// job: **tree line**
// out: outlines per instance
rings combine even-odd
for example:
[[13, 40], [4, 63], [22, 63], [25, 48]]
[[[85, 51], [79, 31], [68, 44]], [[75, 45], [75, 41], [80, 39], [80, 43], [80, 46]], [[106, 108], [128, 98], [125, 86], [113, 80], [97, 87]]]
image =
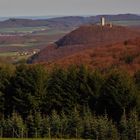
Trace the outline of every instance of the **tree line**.
[[139, 139], [140, 123], [139, 117], [140, 113], [140, 102], [139, 100], [140, 96], [139, 92], [140, 84], [140, 71], [137, 71], [133, 76], [121, 70], [116, 69], [112, 69], [104, 71], [96, 70], [90, 70], [83, 65], [79, 66], [71, 66], [67, 69], [63, 69], [56, 66], [51, 71], [42, 65], [30, 65], [22, 64], [17, 66], [11, 65], [0, 65], [0, 133], [1, 137], [38, 137], [71, 138], [83, 138], [103, 140], [120, 140], [118, 139], [126, 140]]

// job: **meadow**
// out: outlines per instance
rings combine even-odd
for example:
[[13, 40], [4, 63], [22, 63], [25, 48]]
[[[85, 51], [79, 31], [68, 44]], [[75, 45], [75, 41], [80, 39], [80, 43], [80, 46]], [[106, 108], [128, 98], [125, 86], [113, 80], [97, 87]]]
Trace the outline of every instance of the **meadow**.
[[40, 27], [22, 27], [8, 28], [0, 28], [0, 33], [16, 33], [14, 32], [19, 33], [28, 33], [36, 31], [45, 30], [49, 28], [42, 26]]

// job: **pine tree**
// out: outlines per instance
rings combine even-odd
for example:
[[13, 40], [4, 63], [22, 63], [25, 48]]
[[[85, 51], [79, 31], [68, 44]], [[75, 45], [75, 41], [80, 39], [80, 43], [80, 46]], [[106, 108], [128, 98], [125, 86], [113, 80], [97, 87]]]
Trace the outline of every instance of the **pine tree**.
[[68, 133], [67, 135], [68, 125], [68, 118], [63, 111], [60, 116], [61, 123], [60, 132], [60, 137], [63, 138], [67, 138], [68, 136], [67, 137]]
[[[64, 83], [66, 82], [67, 78], [67, 76], [65, 70], [60, 69], [56, 68], [57, 69], [54, 69], [52, 73], [50, 75], [48, 79], [47, 90], [47, 95], [45, 99], [47, 102], [43, 105], [46, 106], [44, 107], [45, 112], [48, 112], [50, 114], [52, 110], [56, 110], [60, 112], [66, 108], [67, 106], [67, 102], [65, 102], [67, 94], [66, 93], [64, 90], [65, 88]], [[46, 107], [47, 106], [47, 109]]]
[[33, 115], [30, 113], [26, 120], [27, 130], [27, 137], [31, 138], [32, 137], [36, 137], [35, 134], [36, 130], [35, 126], [34, 119]]
[[123, 108], [125, 108], [127, 113], [132, 109], [137, 106], [136, 100], [136, 91], [134, 83], [131, 77], [129, 76], [125, 73], [118, 70], [115, 70], [108, 75], [102, 88], [100, 96], [98, 100], [97, 108], [97, 112], [101, 114], [103, 114], [105, 110], [107, 111], [108, 115], [114, 119], [115, 121], [119, 121], [123, 113]]
[[72, 111], [74, 112], [71, 112], [71, 114], [69, 116], [68, 128], [68, 132], [70, 136], [70, 137], [77, 138], [81, 137], [82, 129], [82, 121], [79, 113], [77, 109], [76, 108]]
[[111, 122], [113, 121], [109, 121], [107, 116], [102, 116], [96, 117], [96, 115], [93, 119], [92, 127], [93, 139], [106, 140], [113, 140], [111, 139], [115, 140], [119, 140], [119, 139], [118, 135], [119, 136], [115, 125]]
[[11, 79], [14, 73], [14, 67], [9, 64], [10, 65], [4, 64], [2, 65], [0, 65], [0, 113], [5, 113], [5, 115], [9, 115], [10, 109], [8, 107], [12, 108], [11, 101], [10, 92], [9, 94], [10, 90]]
[[13, 112], [11, 119], [12, 124], [11, 128], [12, 127], [14, 132], [13, 132], [16, 138], [17, 137], [24, 137], [25, 135], [26, 130], [26, 126], [23, 121], [22, 117], [15, 112]]
[[42, 129], [43, 129], [42, 126], [43, 120], [40, 112], [35, 112], [34, 117], [34, 122], [35, 132], [35, 136], [36, 138], [41, 137]]
[[89, 93], [90, 96], [89, 101], [89, 105], [92, 110], [94, 110], [96, 107], [96, 105], [98, 101], [98, 99], [101, 93], [101, 89], [104, 83], [104, 78], [102, 74], [98, 71], [97, 70], [93, 72], [89, 72], [88, 77], [87, 89]]
[[25, 118], [30, 112], [30, 111], [34, 112], [42, 110], [43, 103], [43, 99], [45, 98], [47, 91], [46, 92], [47, 82], [47, 72], [43, 66], [39, 65], [30, 66], [24, 65], [19, 65], [16, 70], [15, 75], [12, 82], [12, 88], [13, 104], [16, 111], [24, 115]]
[[56, 138], [60, 137], [62, 135], [60, 134], [61, 128], [61, 124], [60, 117], [55, 110], [54, 110], [51, 115], [50, 121], [50, 125], [51, 135], [52, 136]]
[[84, 107], [82, 116], [83, 120], [82, 118], [83, 121], [82, 122], [83, 127], [82, 136], [84, 139], [88, 139], [93, 138], [92, 130], [91, 132], [92, 126], [93, 116], [89, 108], [88, 107]]
[[128, 121], [126, 117], [126, 114], [125, 109], [124, 109], [122, 117], [120, 121], [120, 127], [119, 127], [121, 138], [123, 140], [128, 140]]
[[135, 139], [138, 140], [140, 138], [138, 134], [138, 133], [140, 129], [140, 123], [138, 118], [138, 114], [137, 114], [136, 110], [134, 110], [130, 112], [130, 116], [128, 120], [128, 136], [129, 140]]
[[14, 137], [13, 132], [13, 124], [10, 117], [6, 118], [8, 119], [4, 119], [3, 124], [3, 137]]
[[43, 137], [50, 138], [51, 137], [50, 134], [50, 117], [48, 116], [44, 116], [42, 119], [42, 124], [41, 128], [42, 126], [41, 135]]

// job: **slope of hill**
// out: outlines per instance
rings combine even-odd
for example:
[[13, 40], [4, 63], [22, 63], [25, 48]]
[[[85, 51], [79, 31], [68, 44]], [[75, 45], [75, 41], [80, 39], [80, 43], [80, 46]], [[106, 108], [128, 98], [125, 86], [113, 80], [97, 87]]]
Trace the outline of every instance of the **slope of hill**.
[[45, 63], [49, 69], [57, 65], [63, 68], [66, 68], [73, 64], [78, 65], [84, 64], [85, 65], [92, 69], [99, 69], [104, 71], [111, 68], [120, 68], [127, 71], [132, 74], [136, 71], [139, 70], [140, 70], [140, 38], [135, 38], [137, 39], [133, 39], [119, 43], [111, 44], [112, 45], [107, 45], [100, 47], [91, 48], [78, 52], [77, 53], [66, 56], [59, 59], [55, 59], [55, 61]]
[[112, 44], [120, 42], [125, 42], [126, 40], [133, 39], [137, 37], [140, 37], [140, 33], [137, 32], [125, 27], [115, 26], [111, 28], [107, 26], [103, 27], [95, 25], [90, 25], [88, 26], [83, 26], [75, 30], [68, 34], [58, 41], [57, 41], [55, 45], [53, 45], [49, 46], [44, 49], [38, 54], [32, 58], [31, 57], [31, 62], [35, 63], [38, 62], [54, 62], [58, 60], [58, 59], [62, 59], [68, 56], [76, 54], [82, 51], [84, 52], [85, 51], [90, 48], [94, 48], [99, 46], [100, 48], [110, 44]]

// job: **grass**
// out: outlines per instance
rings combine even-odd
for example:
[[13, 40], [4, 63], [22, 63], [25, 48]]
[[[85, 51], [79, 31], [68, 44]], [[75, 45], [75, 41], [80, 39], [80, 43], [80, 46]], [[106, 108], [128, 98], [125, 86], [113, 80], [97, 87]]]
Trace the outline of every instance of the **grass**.
[[16, 33], [14, 32], [19, 33], [17, 32], [22, 33], [29, 33], [35, 31], [39, 31], [44, 30], [49, 28], [43, 26], [41, 27], [24, 27], [10, 28], [0, 28], [0, 33]]
[[15, 52], [1, 52], [0, 55], [0, 57], [11, 57], [9, 56], [13, 57], [11, 56], [16, 56], [17, 53]]
[[30, 45], [31, 44], [0, 44], [0, 47], [26, 47]]
[[[25, 61], [31, 56], [30, 54], [22, 56], [17, 56], [17, 52], [3, 52], [1, 53], [0, 54], [0, 61], [3, 62], [4, 61], [8, 63], [15, 63]], [[1, 139], [0, 138], [0, 140], [1, 140]]]

